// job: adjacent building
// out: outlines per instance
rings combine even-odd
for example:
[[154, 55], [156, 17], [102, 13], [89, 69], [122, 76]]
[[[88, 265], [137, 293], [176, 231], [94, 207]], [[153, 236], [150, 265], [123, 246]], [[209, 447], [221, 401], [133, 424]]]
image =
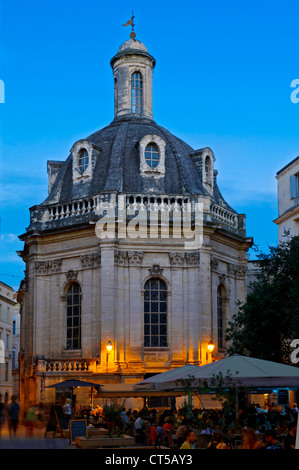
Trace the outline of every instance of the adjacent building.
[[288, 237], [299, 236], [299, 156], [278, 171], [276, 175], [278, 191], [278, 218], [273, 221], [278, 225], [278, 236], [279, 242], [287, 241]]
[[[223, 357], [225, 348], [224, 329], [237, 309], [237, 300], [245, 300], [247, 252], [253, 241], [246, 236], [245, 214], [239, 214], [226, 202], [218, 187], [214, 152], [208, 147], [194, 149], [154, 121], [152, 99], [153, 72], [156, 62], [143, 43], [133, 35], [122, 44], [111, 61], [114, 89], [114, 119], [107, 127], [74, 143], [66, 160], [48, 162], [49, 193], [45, 201], [30, 209], [30, 224], [20, 239], [24, 241], [24, 248], [20, 255], [26, 263], [26, 275], [20, 286], [19, 296], [21, 319], [20, 368], [20, 389], [22, 405], [32, 401], [54, 402], [56, 392], [47, 386], [72, 377], [126, 389], [147, 376], [187, 364], [204, 364], [212, 359], [207, 345], [214, 343], [214, 359]], [[78, 389], [77, 400], [84, 391]]]
[[13, 364], [13, 315], [14, 309], [17, 303], [15, 300], [15, 292], [13, 288], [1, 281], [0, 282], [0, 394], [3, 400], [9, 401], [13, 393], [12, 362]]

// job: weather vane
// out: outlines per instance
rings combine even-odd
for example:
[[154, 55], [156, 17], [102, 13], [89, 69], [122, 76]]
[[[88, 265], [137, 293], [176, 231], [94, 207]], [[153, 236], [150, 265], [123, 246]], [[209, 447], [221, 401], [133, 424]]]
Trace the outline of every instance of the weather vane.
[[134, 25], [135, 27], [134, 20], [135, 17], [133, 12], [132, 10], [132, 16], [130, 20], [125, 24], [123, 26], [131, 25], [132, 27], [132, 32], [130, 33], [130, 37], [131, 39], [135, 39], [136, 35], [134, 31]]

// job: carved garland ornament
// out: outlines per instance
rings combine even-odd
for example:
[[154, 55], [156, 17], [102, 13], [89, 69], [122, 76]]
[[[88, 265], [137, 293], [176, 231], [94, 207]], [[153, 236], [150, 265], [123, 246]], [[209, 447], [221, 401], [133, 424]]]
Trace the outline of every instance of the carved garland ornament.
[[61, 270], [62, 260], [61, 258], [59, 259], [50, 260], [42, 261], [36, 261], [35, 264], [35, 270], [36, 274], [43, 275], [51, 274], [60, 272]]
[[185, 262], [189, 266], [198, 266], [200, 262], [200, 255], [199, 251], [195, 251], [193, 252], [188, 252], [184, 253], [180, 252], [170, 252], [169, 254], [169, 258], [171, 266], [183, 266]]
[[116, 249], [115, 252], [115, 263], [119, 266], [138, 266], [142, 265], [142, 264], [144, 253], [140, 251], [125, 251]]

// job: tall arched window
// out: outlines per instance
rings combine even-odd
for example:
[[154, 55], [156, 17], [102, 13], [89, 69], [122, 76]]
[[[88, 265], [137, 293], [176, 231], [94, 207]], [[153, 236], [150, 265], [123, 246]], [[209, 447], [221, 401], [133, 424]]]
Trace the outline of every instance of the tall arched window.
[[167, 347], [167, 294], [166, 287], [163, 281], [159, 279], [154, 278], [147, 281], [144, 288], [144, 347]]
[[79, 283], [72, 283], [67, 292], [67, 349], [70, 350], [77, 349], [81, 349], [81, 289]]
[[220, 285], [218, 288], [217, 293], [217, 319], [218, 341], [218, 350], [221, 350], [220, 351], [224, 349], [224, 302], [225, 290], [224, 286]]
[[117, 85], [117, 80], [118, 79], [114, 78], [114, 98], [115, 112], [116, 115], [117, 111], [118, 103], [118, 99], [117, 92], [118, 94]]
[[136, 72], [132, 74], [131, 79], [131, 112], [135, 114], [142, 114], [143, 104], [143, 83], [142, 76], [140, 72]]

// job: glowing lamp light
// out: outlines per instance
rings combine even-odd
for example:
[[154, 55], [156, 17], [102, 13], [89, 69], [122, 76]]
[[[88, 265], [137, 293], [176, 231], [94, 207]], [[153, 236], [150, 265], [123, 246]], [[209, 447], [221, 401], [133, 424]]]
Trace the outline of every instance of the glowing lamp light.
[[107, 344], [106, 349], [108, 354], [109, 353], [112, 351], [112, 344], [110, 340]]
[[207, 348], [209, 353], [212, 353], [215, 347], [214, 343], [213, 343], [211, 340], [208, 344]]

